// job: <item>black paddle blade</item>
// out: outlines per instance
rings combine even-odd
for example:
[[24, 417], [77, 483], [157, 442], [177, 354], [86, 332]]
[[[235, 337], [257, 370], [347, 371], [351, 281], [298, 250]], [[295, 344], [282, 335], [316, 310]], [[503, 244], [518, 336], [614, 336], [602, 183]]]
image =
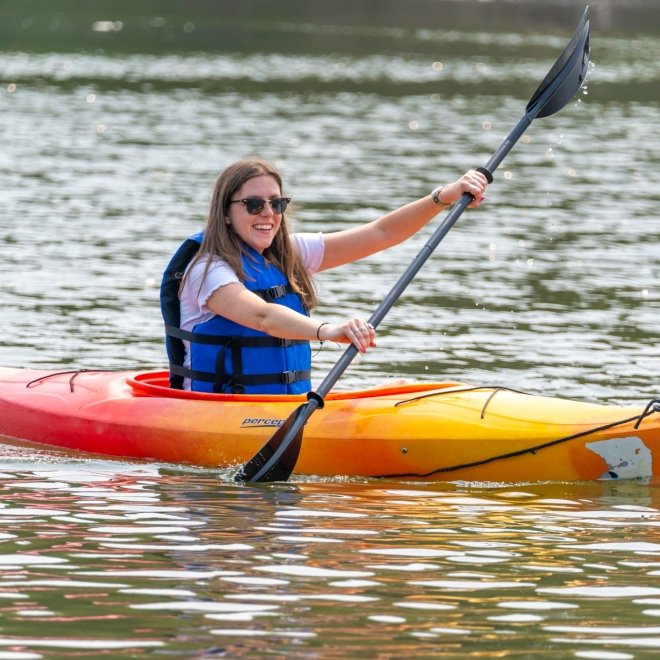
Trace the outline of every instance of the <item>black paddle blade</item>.
[[587, 17], [588, 11], [587, 6], [571, 39], [560, 56], [533, 95], [526, 107], [527, 113], [537, 117], [543, 117], [551, 115], [562, 109], [575, 94], [585, 81], [588, 70], [589, 60], [589, 22]]
[[295, 410], [256, 455], [247, 462], [234, 476], [234, 480], [240, 482], [261, 482], [286, 481], [294, 470], [302, 444], [304, 423], [297, 429], [293, 428], [300, 415], [304, 412], [308, 404], [304, 404]]

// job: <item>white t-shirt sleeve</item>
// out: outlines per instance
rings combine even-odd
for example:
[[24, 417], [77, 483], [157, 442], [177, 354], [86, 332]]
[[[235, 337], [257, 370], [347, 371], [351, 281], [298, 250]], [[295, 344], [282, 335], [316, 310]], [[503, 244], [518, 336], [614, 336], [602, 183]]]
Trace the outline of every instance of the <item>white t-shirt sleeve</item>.
[[322, 232], [316, 233], [297, 233], [291, 235], [292, 244], [298, 253], [307, 271], [312, 275], [318, 272], [324, 255], [324, 241]]

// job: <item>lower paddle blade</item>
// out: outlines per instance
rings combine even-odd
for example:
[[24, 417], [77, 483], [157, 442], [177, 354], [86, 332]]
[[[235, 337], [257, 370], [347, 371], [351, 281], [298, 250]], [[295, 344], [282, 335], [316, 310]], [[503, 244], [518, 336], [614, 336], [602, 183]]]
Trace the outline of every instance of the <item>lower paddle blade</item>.
[[307, 403], [294, 411], [257, 454], [240, 469], [234, 477], [234, 481], [245, 482], [261, 482], [286, 481], [294, 470], [302, 443], [304, 424], [299, 429], [293, 428], [298, 417], [305, 411]]

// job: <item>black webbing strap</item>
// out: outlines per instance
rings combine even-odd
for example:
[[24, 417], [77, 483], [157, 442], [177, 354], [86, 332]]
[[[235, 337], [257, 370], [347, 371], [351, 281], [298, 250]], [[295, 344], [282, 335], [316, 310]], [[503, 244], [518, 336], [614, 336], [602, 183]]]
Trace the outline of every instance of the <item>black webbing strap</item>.
[[216, 394], [222, 392], [223, 385], [225, 381], [225, 367], [224, 369], [226, 347], [222, 347], [216, 354], [214, 380], [213, 378], [214, 386], [213, 390]]
[[268, 374], [248, 375], [242, 374], [239, 376], [235, 376], [231, 379], [231, 383], [239, 386], [256, 385], [279, 384], [287, 385], [304, 380], [309, 380], [311, 377], [311, 370], [293, 370], [283, 372]]
[[175, 327], [165, 325], [166, 335], [174, 337], [194, 343], [224, 346], [238, 344], [242, 348], [275, 347], [287, 347], [295, 345], [308, 343], [306, 340], [285, 339], [268, 336], [223, 336], [191, 332]]
[[244, 393], [245, 389], [244, 384], [241, 379], [243, 370], [242, 350], [241, 346], [232, 343], [231, 348], [231, 356], [233, 372], [233, 376], [230, 380], [229, 385], [232, 392], [237, 393]]
[[209, 372], [205, 372], [192, 369], [178, 365], [170, 365], [170, 371], [174, 374], [186, 378], [199, 381], [213, 383], [215, 391], [221, 392], [222, 386], [227, 385], [231, 386], [232, 391], [237, 390], [240, 392], [241, 386], [279, 384], [283, 384], [288, 385], [303, 380], [309, 380], [311, 377], [311, 370], [302, 370], [288, 371], [270, 374], [246, 375], [243, 374], [238, 377], [234, 377], [230, 379], [225, 379], [220, 385], [220, 389], [215, 390], [218, 386], [218, 380], [215, 375]]

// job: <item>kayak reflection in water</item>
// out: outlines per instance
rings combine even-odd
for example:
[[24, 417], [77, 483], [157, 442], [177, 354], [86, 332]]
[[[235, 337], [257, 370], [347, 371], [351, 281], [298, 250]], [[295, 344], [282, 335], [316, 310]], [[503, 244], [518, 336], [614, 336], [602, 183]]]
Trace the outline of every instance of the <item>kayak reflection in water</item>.
[[171, 387], [211, 392], [266, 394], [307, 393], [311, 388], [311, 341], [353, 343], [360, 353], [375, 345], [375, 330], [367, 321], [356, 316], [337, 323], [316, 320], [309, 316], [318, 301], [311, 276], [316, 273], [350, 263], [405, 241], [432, 220], [442, 210], [468, 192], [475, 198], [469, 207], [478, 207], [483, 201], [487, 181], [485, 175], [472, 169], [453, 182], [437, 188], [429, 194], [368, 223], [333, 233], [290, 233], [285, 212], [292, 199], [284, 196], [281, 176], [271, 164], [258, 158], [242, 160], [227, 167], [215, 182], [205, 230], [187, 239], [173, 256], [165, 272], [161, 288], [161, 308], [165, 322]]

